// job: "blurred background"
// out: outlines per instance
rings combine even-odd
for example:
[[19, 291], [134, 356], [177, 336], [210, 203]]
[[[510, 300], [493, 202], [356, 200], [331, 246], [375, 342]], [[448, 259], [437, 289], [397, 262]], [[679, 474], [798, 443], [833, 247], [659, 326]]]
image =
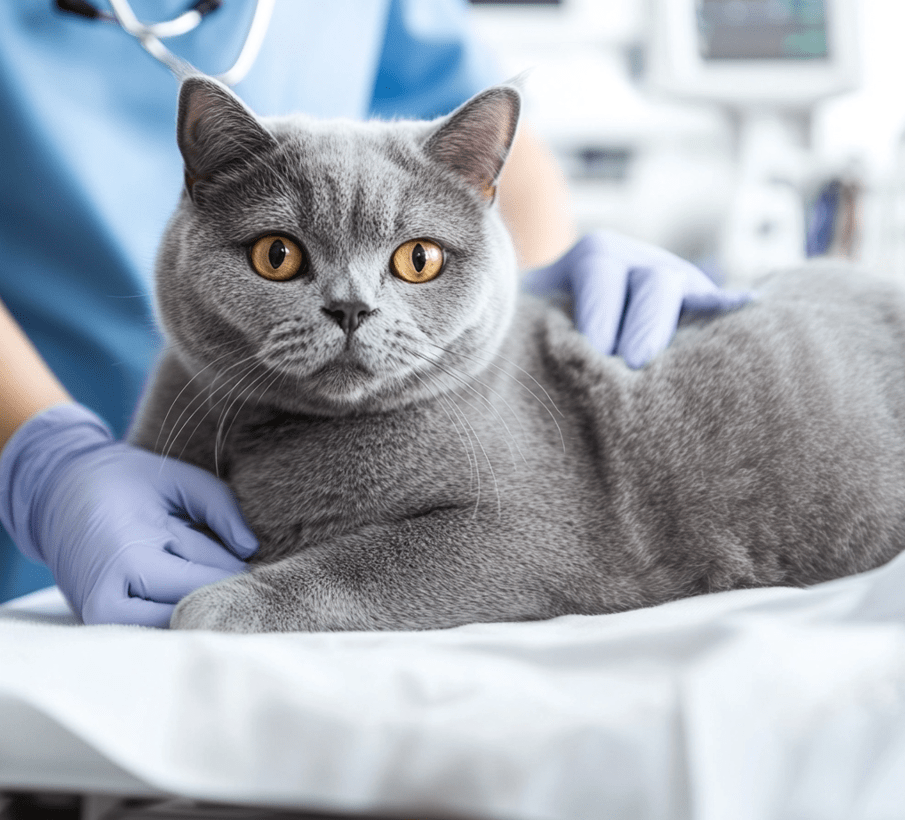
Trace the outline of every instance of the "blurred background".
[[768, 269], [797, 264], [811, 256], [843, 257], [895, 277], [905, 276], [905, 96], [899, 91], [905, 72], [905, 3], [894, 0], [522, 0], [514, 2], [472, 0], [479, 35], [494, 50], [504, 71], [513, 76], [529, 70], [525, 83], [527, 117], [556, 152], [568, 174], [581, 230], [608, 227], [666, 247], [704, 267], [717, 281], [743, 286]]

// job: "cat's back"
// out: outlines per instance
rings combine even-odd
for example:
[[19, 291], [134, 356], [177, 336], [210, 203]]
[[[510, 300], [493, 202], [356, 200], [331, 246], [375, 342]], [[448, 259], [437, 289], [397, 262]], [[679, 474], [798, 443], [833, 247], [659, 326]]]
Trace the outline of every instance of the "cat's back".
[[[814, 403], [824, 408], [824, 418], [842, 423], [849, 414], [890, 421], [889, 432], [896, 430], [905, 398], [905, 287], [852, 267], [815, 263], [801, 269], [776, 273], [759, 284], [750, 303], [741, 310], [714, 317], [690, 317], [683, 323], [669, 349], [644, 375], [638, 390], [657, 389], [661, 382], [681, 384], [686, 392], [721, 394], [731, 385], [747, 403], [763, 407], [774, 403], [785, 412]], [[747, 395], [756, 386], [756, 394]]]
[[762, 285], [750, 304], [733, 313], [685, 320], [669, 349], [642, 370], [632, 373], [613, 360], [601, 359], [558, 317], [548, 321], [544, 345], [551, 375], [572, 393], [598, 448], [605, 452], [609, 503], [637, 542], [653, 544], [666, 571], [701, 578], [699, 591], [769, 583], [809, 583], [875, 566], [899, 551], [905, 531], [905, 294], [900, 287], [845, 268], [816, 266], [776, 275]]
[[815, 264], [802, 269], [774, 274], [760, 283], [748, 305], [734, 311], [685, 315], [668, 349], [643, 368], [632, 372], [618, 359], [600, 356], [564, 317], [554, 311], [533, 320], [538, 341], [538, 368], [587, 406], [616, 408], [627, 416], [643, 416], [646, 425], [655, 421], [659, 411], [677, 403], [706, 404], [725, 422], [734, 415], [746, 417], [746, 408], [776, 403], [788, 411], [799, 401], [822, 400], [827, 413], [850, 411], [899, 418], [905, 402], [905, 286], [853, 268]]

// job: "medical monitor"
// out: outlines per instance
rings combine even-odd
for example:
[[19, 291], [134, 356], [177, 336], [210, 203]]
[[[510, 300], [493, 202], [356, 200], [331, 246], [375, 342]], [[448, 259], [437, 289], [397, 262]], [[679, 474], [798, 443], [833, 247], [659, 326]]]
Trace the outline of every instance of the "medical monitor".
[[472, 5], [491, 6], [525, 6], [540, 5], [557, 6], [562, 4], [563, 0], [470, 0]]
[[742, 107], [807, 108], [825, 97], [854, 88], [858, 80], [858, 50], [855, 0], [653, 0], [648, 75], [653, 88], [688, 98], [710, 100]]

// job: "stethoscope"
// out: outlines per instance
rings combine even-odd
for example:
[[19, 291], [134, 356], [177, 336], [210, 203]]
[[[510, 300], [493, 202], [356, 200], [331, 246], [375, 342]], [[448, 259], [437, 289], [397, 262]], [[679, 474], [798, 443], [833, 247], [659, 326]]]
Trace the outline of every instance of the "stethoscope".
[[[90, 19], [116, 23], [127, 33], [136, 38], [145, 50], [168, 68], [180, 79], [199, 72], [185, 60], [177, 56], [164, 45], [163, 39], [183, 35], [195, 29], [206, 15], [217, 10], [221, 4], [221, 0], [198, 0], [185, 12], [171, 20], [155, 23], [145, 23], [138, 20], [127, 0], [109, 0], [112, 14], [98, 8], [85, 0], [56, 0], [57, 9]], [[261, 48], [273, 10], [275, 0], [257, 0], [253, 18], [243, 46], [233, 66], [215, 78], [230, 86], [234, 85], [244, 78], [253, 64]]]

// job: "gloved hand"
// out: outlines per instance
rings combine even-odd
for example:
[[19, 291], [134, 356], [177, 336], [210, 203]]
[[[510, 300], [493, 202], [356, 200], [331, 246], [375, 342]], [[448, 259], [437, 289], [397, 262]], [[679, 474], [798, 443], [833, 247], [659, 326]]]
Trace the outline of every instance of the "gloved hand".
[[603, 231], [586, 235], [562, 257], [551, 265], [528, 272], [523, 285], [527, 291], [544, 297], [563, 290], [572, 294], [575, 325], [601, 353], [620, 355], [632, 369], [641, 367], [666, 348], [675, 333], [682, 310], [705, 311], [740, 307], [752, 297], [750, 293], [732, 293], [721, 290], [697, 267], [665, 250], [616, 233]]
[[[99, 417], [79, 404], [53, 406], [22, 424], [0, 453], [0, 518], [25, 556], [45, 562], [69, 602], [85, 623], [125, 623], [166, 627], [176, 603], [194, 589], [240, 572], [258, 545], [228, 488], [214, 476], [196, 467], [116, 441]], [[206, 524], [236, 555], [189, 525], [187, 519]]]

